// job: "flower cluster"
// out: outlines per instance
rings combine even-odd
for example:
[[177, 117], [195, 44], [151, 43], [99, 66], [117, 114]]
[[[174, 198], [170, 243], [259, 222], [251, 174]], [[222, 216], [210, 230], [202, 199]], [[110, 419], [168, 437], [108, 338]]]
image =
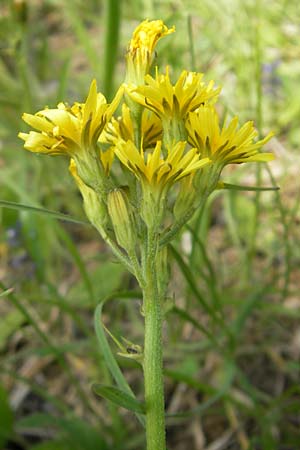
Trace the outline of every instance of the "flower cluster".
[[160, 236], [162, 243], [167, 243], [181, 228], [196, 209], [218, 185], [222, 169], [228, 164], [271, 160], [274, 155], [258, 151], [271, 137], [271, 133], [261, 140], [256, 140], [257, 134], [252, 121], [239, 126], [237, 116], [227, 124], [221, 124], [216, 107], [220, 89], [215, 86], [213, 81], [205, 82], [203, 74], [183, 70], [178, 79], [172, 82], [169, 67], [162, 74], [156, 66], [154, 76], [149, 73], [156, 45], [160, 39], [174, 32], [174, 27], [168, 28], [161, 20], [151, 21], [146, 20], [137, 27], [130, 42], [126, 56], [126, 77], [110, 105], [101, 93], [97, 92], [96, 81], [92, 83], [85, 103], [76, 103], [71, 106], [60, 102], [55, 109], [45, 109], [33, 115], [24, 113], [23, 120], [37, 131], [19, 134], [27, 150], [52, 155], [68, 155], [71, 159], [70, 170], [83, 196], [85, 210], [89, 218], [105, 238], [117, 248], [125, 250], [129, 257], [135, 252], [139, 243], [150, 230]]

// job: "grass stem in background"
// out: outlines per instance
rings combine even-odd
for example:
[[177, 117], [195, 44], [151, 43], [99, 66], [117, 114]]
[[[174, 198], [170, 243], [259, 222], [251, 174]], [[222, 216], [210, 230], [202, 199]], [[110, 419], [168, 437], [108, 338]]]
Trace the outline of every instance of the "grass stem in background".
[[103, 81], [103, 90], [106, 97], [109, 102], [113, 96], [114, 88], [114, 76], [118, 58], [119, 40], [119, 34], [121, 18], [121, 1], [117, 0], [106, 0], [106, 17], [105, 24], [106, 28], [105, 33], [105, 48], [104, 61], [103, 68], [104, 66]]

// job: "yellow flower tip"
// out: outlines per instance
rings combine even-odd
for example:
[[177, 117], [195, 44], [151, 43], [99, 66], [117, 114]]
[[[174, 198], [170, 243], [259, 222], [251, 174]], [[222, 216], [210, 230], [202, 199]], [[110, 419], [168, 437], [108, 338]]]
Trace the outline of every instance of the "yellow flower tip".
[[169, 28], [166, 26], [162, 20], [149, 21], [148, 19], [138, 25], [134, 32], [128, 48], [127, 57], [127, 63], [126, 84], [140, 85], [144, 84], [144, 77], [149, 71], [152, 61], [152, 57], [157, 43], [161, 38], [175, 32], [175, 27]]
[[108, 105], [105, 116], [106, 116], [106, 120], [109, 121], [114, 113], [118, 107], [124, 95], [125, 89], [125, 85], [123, 82], [117, 91], [113, 99], [109, 105]]
[[86, 104], [87, 104], [89, 100], [94, 100], [94, 102], [97, 98], [97, 84], [96, 79], [93, 79], [91, 82], [89, 89], [88, 95], [87, 97]]
[[92, 90], [97, 93], [97, 82], [95, 78], [94, 78], [91, 83], [90, 86], [90, 90]]
[[96, 110], [97, 104], [97, 84], [95, 79], [93, 79], [90, 85], [89, 91], [88, 94], [84, 107], [83, 122], [85, 123], [89, 120], [92, 113]]
[[23, 113], [22, 116], [22, 120], [27, 123], [27, 122], [30, 116], [31, 118], [32, 115], [27, 113]]
[[147, 50], [151, 55], [159, 39], [172, 33], [175, 31], [175, 26], [169, 28], [164, 24], [162, 20], [158, 20], [150, 21], [146, 19], [138, 25], [134, 32], [131, 40], [129, 46], [129, 52], [134, 52], [138, 49], [143, 49]]
[[19, 138], [25, 141], [27, 140], [28, 135], [27, 133], [19, 132], [18, 135]]

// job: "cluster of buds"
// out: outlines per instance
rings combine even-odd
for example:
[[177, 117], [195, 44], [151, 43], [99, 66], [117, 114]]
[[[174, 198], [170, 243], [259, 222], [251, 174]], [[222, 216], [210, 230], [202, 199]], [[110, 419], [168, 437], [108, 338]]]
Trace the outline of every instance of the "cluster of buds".
[[174, 33], [174, 27], [169, 28], [160, 20], [150, 21], [146, 20], [137, 27], [130, 42], [126, 56], [126, 77], [111, 104], [97, 90], [96, 81], [92, 82], [86, 103], [76, 103], [72, 106], [61, 103], [54, 109], [45, 109], [33, 115], [23, 114], [24, 121], [36, 130], [18, 134], [25, 142], [25, 148], [33, 152], [55, 155], [65, 154], [71, 158], [70, 170], [81, 192], [87, 217], [119, 256], [129, 262], [128, 266], [137, 275], [139, 264], [143, 257], [142, 244], [150, 232], [158, 237], [160, 250], [176, 235], [208, 195], [219, 186], [222, 169], [228, 164], [272, 160], [274, 155], [258, 151], [271, 137], [271, 133], [261, 140], [256, 140], [257, 134], [252, 122], [248, 122], [239, 128], [237, 116], [230, 123], [221, 125], [216, 107], [220, 89], [215, 86], [213, 81], [203, 82], [203, 74], [183, 70], [176, 81], [172, 82], [168, 66], [162, 73], [156, 66], [153, 77], [150, 73], [156, 43], [162, 38]]

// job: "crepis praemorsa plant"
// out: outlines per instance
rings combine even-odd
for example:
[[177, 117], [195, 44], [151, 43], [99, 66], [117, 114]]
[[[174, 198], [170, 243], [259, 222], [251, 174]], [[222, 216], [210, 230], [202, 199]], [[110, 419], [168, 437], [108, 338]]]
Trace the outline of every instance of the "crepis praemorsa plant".
[[109, 105], [103, 94], [97, 91], [96, 80], [92, 81], [85, 103], [76, 102], [71, 106], [60, 102], [55, 109], [47, 108], [33, 115], [25, 113], [22, 119], [35, 130], [28, 133], [19, 133], [19, 137], [25, 141], [24, 147], [31, 152], [53, 155], [64, 155], [70, 158], [70, 171], [81, 193], [87, 217], [118, 258], [135, 277], [143, 292], [143, 312], [145, 323], [144, 349], [140, 348], [130, 355], [142, 363], [144, 374], [145, 396], [147, 450], [162, 450], [166, 449], [165, 436], [162, 341], [163, 306], [166, 298], [169, 277], [167, 247], [197, 210], [202, 206], [212, 192], [225, 186], [220, 177], [225, 165], [251, 162], [270, 161], [274, 156], [270, 153], [262, 153], [258, 150], [272, 137], [271, 133], [261, 140], [256, 140], [257, 133], [251, 121], [239, 126], [237, 116], [226, 125], [221, 125], [215, 105], [221, 90], [211, 81], [203, 82], [203, 74], [183, 70], [176, 81], [172, 83], [169, 68], [162, 72], [156, 67], [153, 76], [149, 73], [156, 45], [161, 38], [169, 36], [175, 31], [174, 27], [169, 28], [160, 20], [151, 21], [145, 20], [135, 29], [126, 54], [126, 78]]

